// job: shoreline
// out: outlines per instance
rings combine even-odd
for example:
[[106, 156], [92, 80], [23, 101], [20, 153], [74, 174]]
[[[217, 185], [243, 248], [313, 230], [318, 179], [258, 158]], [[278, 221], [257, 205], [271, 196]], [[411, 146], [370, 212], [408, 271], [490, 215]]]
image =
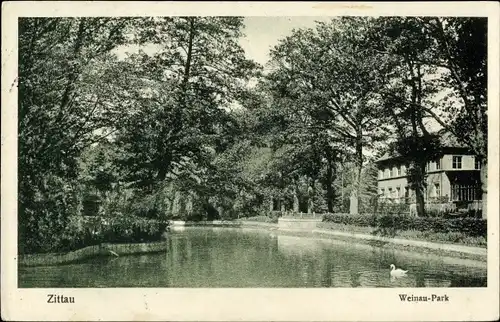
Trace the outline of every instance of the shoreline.
[[89, 246], [65, 253], [50, 253], [26, 254], [18, 255], [18, 267], [50, 266], [74, 263], [80, 261], [91, 258], [102, 257], [124, 256], [133, 254], [152, 253], [164, 251], [167, 249], [167, 242], [150, 242], [148, 243], [129, 243], [123, 244], [101, 243], [103, 244]]
[[244, 221], [242, 221], [242, 227], [264, 228], [269, 228], [284, 232], [299, 233], [306, 236], [315, 236], [336, 239], [351, 241], [386, 248], [391, 248], [412, 251], [427, 254], [445, 255], [446, 256], [487, 262], [487, 248], [478, 247], [454, 244], [433, 242], [400, 238], [383, 237], [359, 233], [354, 233], [339, 231], [331, 229], [325, 229], [317, 228], [313, 229], [291, 228], [280, 228], [278, 224]]
[[[275, 223], [239, 220], [235, 221], [189, 222], [172, 222], [170, 228], [189, 227], [213, 227], [246, 228], [299, 234], [304, 237], [321, 237], [365, 244], [383, 248], [390, 248], [411, 251], [423, 254], [433, 254], [478, 261], [487, 262], [487, 248], [406, 239], [385, 237], [356, 233], [317, 228], [284, 228]], [[159, 242], [117, 244], [105, 243], [86, 247], [66, 253], [39, 253], [18, 255], [18, 267], [48, 266], [68, 264], [91, 258], [100, 257], [125, 256], [134, 254], [159, 252], [167, 250], [167, 242]]]

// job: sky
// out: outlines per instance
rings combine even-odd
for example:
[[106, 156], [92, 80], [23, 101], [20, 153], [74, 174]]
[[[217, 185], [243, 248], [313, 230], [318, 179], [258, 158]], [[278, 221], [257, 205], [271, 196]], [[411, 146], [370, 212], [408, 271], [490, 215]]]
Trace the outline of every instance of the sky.
[[247, 57], [263, 65], [269, 60], [269, 50], [278, 44], [279, 40], [291, 35], [293, 29], [306, 28], [310, 28], [315, 26], [315, 21], [327, 21], [332, 18], [323, 16], [315, 17], [302, 16], [300, 17], [286, 17], [282, 16], [274, 17], [245, 17], [244, 22], [245, 28], [243, 32], [246, 36], [240, 39], [240, 44], [246, 52]]
[[[245, 51], [247, 58], [251, 59], [262, 65], [266, 63], [269, 58], [269, 53], [270, 49], [277, 45], [280, 40], [291, 34], [293, 29], [306, 28], [315, 27], [315, 21], [327, 21], [332, 18], [321, 16], [316, 17], [310, 16], [292, 17], [276, 16], [278, 17], [258, 16], [253, 17], [244, 17], [244, 28], [243, 33], [246, 35], [239, 40], [240, 44]], [[126, 52], [134, 52], [138, 50], [138, 46], [129, 46], [118, 48], [115, 52], [118, 56], [124, 58]], [[157, 50], [157, 46], [146, 46], [143, 50], [148, 53], [153, 53]]]

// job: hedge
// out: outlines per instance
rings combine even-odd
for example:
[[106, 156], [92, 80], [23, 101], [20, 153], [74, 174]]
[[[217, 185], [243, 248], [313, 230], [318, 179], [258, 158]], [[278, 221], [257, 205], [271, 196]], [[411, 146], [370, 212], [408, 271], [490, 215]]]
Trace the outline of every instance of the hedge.
[[406, 230], [427, 231], [431, 231], [439, 233], [460, 232], [472, 236], [479, 236], [486, 237], [487, 233], [487, 219], [466, 217], [462, 218], [417, 217], [404, 214], [364, 214], [360, 215], [340, 214], [328, 214], [323, 216], [323, 221], [349, 225], [379, 228], [388, 228], [402, 231]]
[[139, 217], [119, 215], [111, 217], [72, 217], [68, 226], [61, 238], [60, 247], [59, 251], [69, 251], [92, 245], [96, 245], [102, 243], [132, 243], [157, 241], [161, 240], [167, 228], [168, 223], [164, 221], [153, 220]]
[[269, 223], [278, 223], [278, 217], [275, 216], [271, 217], [262, 215], [260, 216], [256, 216], [252, 217], [242, 218], [243, 220], [248, 221], [260, 222]]

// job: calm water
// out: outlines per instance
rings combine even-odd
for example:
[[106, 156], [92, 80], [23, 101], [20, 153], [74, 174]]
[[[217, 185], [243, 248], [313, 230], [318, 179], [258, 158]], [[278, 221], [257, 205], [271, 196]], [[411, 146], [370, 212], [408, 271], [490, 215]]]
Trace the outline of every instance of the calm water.
[[[153, 254], [94, 260], [76, 264], [46, 267], [19, 268], [19, 287], [479, 287], [486, 286], [486, 263], [384, 249], [377, 247], [327, 239], [293, 236], [275, 231], [223, 228], [187, 228], [182, 231], [171, 231], [167, 252]], [[392, 263], [409, 271], [408, 276], [394, 280], [390, 278], [389, 267]]]

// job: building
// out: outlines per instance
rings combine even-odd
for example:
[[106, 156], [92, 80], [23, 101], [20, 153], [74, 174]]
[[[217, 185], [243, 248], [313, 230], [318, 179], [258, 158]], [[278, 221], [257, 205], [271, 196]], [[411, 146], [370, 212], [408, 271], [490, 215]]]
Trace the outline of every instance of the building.
[[[480, 209], [482, 196], [480, 177], [480, 163], [469, 149], [457, 142], [451, 134], [445, 133], [441, 135], [442, 153], [436, 160], [429, 162], [426, 167], [427, 187], [424, 196], [426, 203], [445, 204], [452, 204], [453, 208], [469, 208]], [[387, 202], [404, 203], [415, 203], [415, 195], [408, 185], [407, 171], [408, 165], [398, 156], [387, 153], [377, 161], [378, 170], [378, 190], [379, 198]]]

